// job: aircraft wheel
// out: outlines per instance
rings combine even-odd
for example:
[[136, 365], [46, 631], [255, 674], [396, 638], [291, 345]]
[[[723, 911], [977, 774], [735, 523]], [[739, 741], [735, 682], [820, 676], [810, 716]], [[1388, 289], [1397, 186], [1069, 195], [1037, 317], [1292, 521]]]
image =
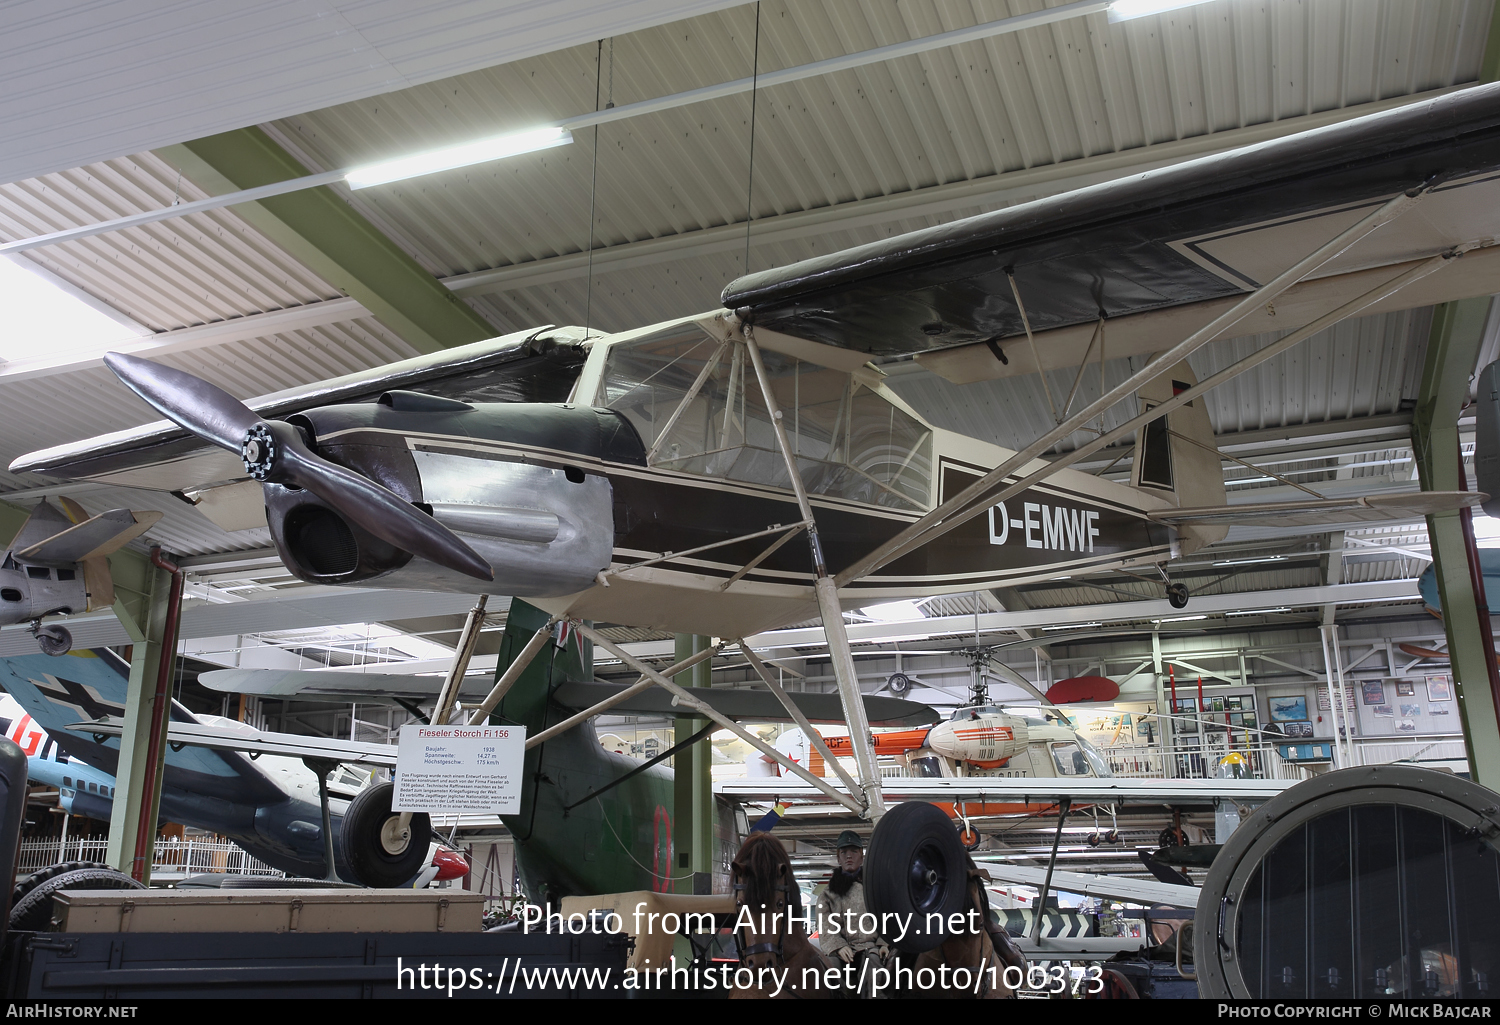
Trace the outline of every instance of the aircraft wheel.
[[9, 929], [23, 931], [42, 931], [47, 929], [51, 920], [54, 894], [62, 889], [88, 890], [121, 889], [146, 889], [143, 884], [129, 876], [110, 868], [95, 865], [61, 872], [36, 885], [12, 907], [9, 919]]
[[1187, 586], [1181, 583], [1172, 583], [1167, 586], [1166, 591], [1169, 602], [1173, 608], [1180, 609], [1185, 608], [1189, 601], [1189, 592]]
[[911, 679], [903, 673], [895, 673], [888, 678], [887, 684], [887, 688], [894, 696], [901, 697], [908, 693], [911, 687]]
[[960, 826], [958, 832], [960, 842], [966, 851], [971, 851], [977, 848], [983, 840], [982, 836], [978, 830], [971, 826], [967, 828]]
[[1180, 835], [1170, 826], [1162, 830], [1158, 837], [1159, 847], [1164, 848], [1175, 846], [1191, 846], [1185, 831]]
[[369, 887], [386, 888], [399, 886], [414, 877], [426, 861], [432, 832], [429, 817], [426, 813], [413, 814], [405, 831], [400, 830], [400, 813], [391, 810], [395, 783], [387, 782], [368, 786], [357, 795], [345, 812], [339, 832], [339, 847], [345, 864], [356, 882]]
[[49, 656], [64, 656], [73, 646], [72, 634], [64, 627], [53, 624], [38, 627], [35, 632], [35, 636], [40, 649]]
[[868, 910], [879, 915], [895, 913], [911, 925], [903, 938], [887, 937], [901, 952], [918, 953], [935, 948], [946, 938], [943, 927], [926, 928], [930, 913], [946, 917], [964, 911], [968, 904], [968, 857], [949, 816], [929, 802], [909, 801], [896, 805], [878, 821], [867, 850], [864, 874], [865, 899]]

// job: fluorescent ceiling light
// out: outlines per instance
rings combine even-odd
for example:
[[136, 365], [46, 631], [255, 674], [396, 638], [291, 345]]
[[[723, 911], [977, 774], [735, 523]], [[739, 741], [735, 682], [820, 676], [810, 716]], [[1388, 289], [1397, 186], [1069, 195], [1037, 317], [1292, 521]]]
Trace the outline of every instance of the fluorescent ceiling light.
[[919, 641], [931, 639], [934, 635], [930, 633], [915, 633], [911, 634], [901, 634], [866, 638], [862, 637], [850, 637], [850, 644], [872, 644], [895, 643], [910, 641]]
[[545, 127], [442, 148], [410, 156], [354, 167], [347, 172], [346, 181], [351, 189], [360, 189], [380, 184], [495, 160], [524, 153], [570, 144], [573, 140], [571, 132], [558, 127]]
[[861, 608], [860, 613], [870, 619], [885, 622], [904, 622], [920, 620], [926, 618], [915, 601], [903, 600]]
[[1227, 566], [1260, 564], [1284, 561], [1287, 557], [1283, 555], [1278, 556], [1218, 561], [1212, 564], [1216, 567]]
[[1226, 616], [1262, 615], [1266, 614], [1291, 612], [1291, 607], [1278, 607], [1272, 608], [1226, 612]]
[[22, 264], [23, 258], [10, 259], [0, 258], [0, 309], [4, 309], [4, 319], [0, 326], [0, 362], [83, 350], [93, 353], [102, 353], [124, 342], [139, 340], [141, 333], [112, 318], [56, 285], [44, 273], [34, 273]]
[[1113, 23], [1198, 5], [1208, 0], [1115, 0], [1108, 10], [1108, 20]]
[[1042, 627], [1044, 631], [1066, 630], [1079, 629], [1103, 626], [1102, 622], [1085, 623], [1059, 626]]
[[1199, 614], [1197, 615], [1191, 615], [1160, 619], [1153, 619], [1152, 623], [1171, 623], [1202, 620], [1207, 618], [1207, 614]]

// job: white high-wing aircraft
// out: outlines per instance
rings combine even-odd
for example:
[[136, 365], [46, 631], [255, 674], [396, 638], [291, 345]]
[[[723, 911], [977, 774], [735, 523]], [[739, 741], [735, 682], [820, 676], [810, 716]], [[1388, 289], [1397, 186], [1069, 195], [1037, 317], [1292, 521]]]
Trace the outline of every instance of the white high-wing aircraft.
[[[1485, 495], [1442, 493], [1226, 506], [1220, 461], [1200, 395], [1348, 316], [1500, 292], [1500, 84], [1493, 84], [755, 274], [728, 285], [721, 311], [600, 338], [572, 328], [532, 330], [244, 402], [197, 377], [132, 356], [110, 355], [105, 362], [168, 421], [23, 456], [10, 469], [185, 495], [226, 530], [266, 524], [288, 570], [310, 583], [518, 595], [550, 614], [474, 714], [488, 716], [563, 618], [698, 713], [775, 752], [590, 629], [588, 620], [734, 638], [821, 615], [861, 778], [840, 797], [876, 816], [882, 790], [843, 628], [842, 608], [1166, 561], [1219, 539], [1231, 522], [1304, 525], [1420, 515], [1477, 504]], [[958, 382], [1076, 365], [1081, 381], [1097, 347], [1102, 357], [1145, 356], [1140, 369], [1076, 411], [1063, 399], [1053, 428], [1015, 453], [933, 427], [884, 383], [879, 360], [910, 357]], [[1284, 336], [1200, 382], [1186, 360], [1211, 340], [1269, 328]], [[1069, 470], [1069, 464], [1131, 434], [1137, 438], [1129, 485]], [[1135, 394], [1142, 412], [1047, 461], [1041, 458]], [[894, 780], [895, 792], [1021, 787], [1027, 780]]]
[[[531, 330], [244, 402], [203, 381], [134, 356], [110, 355], [109, 366], [170, 420], [17, 458], [10, 469], [182, 494], [227, 529], [267, 524], [288, 569], [308, 582], [511, 594], [577, 618], [735, 638], [847, 607], [1165, 561], [1220, 538], [1231, 521], [1293, 525], [1419, 515], [1479, 502], [1469, 493], [1227, 506], [1208, 416], [1198, 394], [1351, 314], [1496, 291], [1500, 284], [1500, 86], [1489, 85], [753, 275], [728, 285], [722, 311], [600, 338], [573, 328]], [[1058, 426], [1017, 453], [932, 427], [888, 387], [875, 360], [913, 356], [957, 381], [1028, 372], [1070, 361], [1085, 371], [1095, 347], [1113, 357], [1155, 353], [1141, 370], [1080, 410], [1058, 409]], [[1259, 328], [1269, 306], [1292, 333], [1200, 384], [1184, 361], [1210, 339]], [[1066, 464], [1134, 432], [1140, 437], [1128, 486], [1066, 469]], [[1037, 458], [1131, 393], [1140, 395], [1140, 415], [1049, 462]], [[812, 549], [785, 543], [805, 531]]]

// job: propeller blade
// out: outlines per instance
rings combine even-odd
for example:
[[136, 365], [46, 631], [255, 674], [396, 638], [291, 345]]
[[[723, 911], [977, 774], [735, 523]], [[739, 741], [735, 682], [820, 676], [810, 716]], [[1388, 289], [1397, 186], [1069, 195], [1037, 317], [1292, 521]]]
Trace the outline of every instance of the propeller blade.
[[306, 446], [297, 429], [280, 421], [264, 421], [274, 434], [280, 450], [276, 478], [300, 486], [321, 498], [349, 520], [380, 539], [430, 561], [481, 580], [493, 581], [492, 567], [451, 530], [383, 486], [354, 471], [320, 457]]
[[166, 417], [198, 436], [232, 452], [239, 453], [249, 429], [262, 420], [257, 414], [225, 391], [190, 374], [133, 355], [111, 352], [102, 357], [104, 362], [122, 382]]
[[242, 456], [255, 479], [265, 482], [296, 484], [318, 496], [349, 520], [380, 539], [430, 561], [482, 580], [494, 580], [491, 566], [453, 532], [383, 486], [358, 473], [320, 457], [307, 446], [298, 430], [286, 422], [265, 420], [227, 392], [192, 375], [135, 356], [111, 352], [103, 361], [126, 385], [165, 416], [202, 438]]

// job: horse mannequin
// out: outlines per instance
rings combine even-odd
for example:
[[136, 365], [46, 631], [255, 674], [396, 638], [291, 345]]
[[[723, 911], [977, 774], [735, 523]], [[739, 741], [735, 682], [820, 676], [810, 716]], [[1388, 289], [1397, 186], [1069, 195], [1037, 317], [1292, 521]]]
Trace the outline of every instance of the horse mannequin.
[[[766, 832], [754, 832], [745, 840], [730, 867], [736, 909], [734, 936], [740, 959], [732, 998], [824, 998], [834, 995], [823, 986], [824, 972], [833, 965], [809, 940], [802, 919], [805, 915], [789, 858], [781, 842]], [[751, 971], [754, 981], [745, 986], [745, 969]], [[815, 969], [806, 975], [807, 988], [803, 988], [804, 969]]]

